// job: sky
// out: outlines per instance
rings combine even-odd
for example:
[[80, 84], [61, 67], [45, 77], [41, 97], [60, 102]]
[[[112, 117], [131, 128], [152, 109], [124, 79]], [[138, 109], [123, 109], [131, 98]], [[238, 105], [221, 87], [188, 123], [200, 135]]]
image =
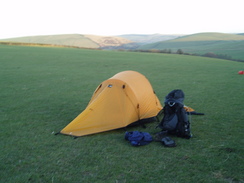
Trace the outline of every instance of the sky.
[[105, 36], [112, 36], [126, 34], [191, 34], [203, 32], [240, 33], [244, 33], [244, 0], [2, 0], [0, 3], [0, 39], [28, 36], [64, 34], [91, 34]]

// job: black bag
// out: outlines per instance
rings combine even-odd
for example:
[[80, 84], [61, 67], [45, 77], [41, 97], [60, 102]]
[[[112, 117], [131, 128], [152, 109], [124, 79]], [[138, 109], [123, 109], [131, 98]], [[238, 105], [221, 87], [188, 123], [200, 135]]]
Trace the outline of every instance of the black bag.
[[186, 138], [190, 138], [192, 137], [191, 133], [190, 124], [187, 113], [184, 108], [184, 103], [183, 105], [184, 98], [184, 94], [182, 90], [172, 90], [166, 97], [164, 102], [164, 106], [163, 110], [164, 116], [159, 125], [160, 128], [170, 134], [174, 134], [180, 137]]

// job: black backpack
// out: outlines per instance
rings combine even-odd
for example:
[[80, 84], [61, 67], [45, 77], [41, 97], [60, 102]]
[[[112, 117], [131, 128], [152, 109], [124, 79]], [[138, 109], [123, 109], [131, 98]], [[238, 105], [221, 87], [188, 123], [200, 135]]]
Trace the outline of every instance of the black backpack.
[[164, 116], [159, 125], [159, 127], [163, 130], [161, 131], [166, 131], [167, 133], [176, 135], [180, 137], [186, 138], [190, 138], [192, 137], [191, 133], [190, 124], [186, 110], [184, 108], [184, 103], [183, 105], [184, 97], [184, 92], [181, 90], [177, 89], [170, 92], [165, 98], [163, 112]]

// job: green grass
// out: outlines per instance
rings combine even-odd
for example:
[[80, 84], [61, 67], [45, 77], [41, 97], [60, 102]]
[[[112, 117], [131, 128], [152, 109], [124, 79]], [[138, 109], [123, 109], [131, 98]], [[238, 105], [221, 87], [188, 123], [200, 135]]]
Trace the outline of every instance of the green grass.
[[[236, 73], [244, 68], [243, 63], [223, 60], [181, 55], [138, 53], [88, 50], [65, 48], [43, 48], [0, 45], [0, 84], [1, 88], [0, 95], [1, 99], [0, 108], [1, 142], [0, 163], [0, 182], [65, 182], [104, 182], [108, 183], [141, 182], [222, 182], [244, 182], [243, 171], [243, 123], [244, 115], [243, 111], [244, 87], [243, 83], [244, 77]], [[74, 139], [68, 136], [54, 134], [62, 129], [84, 109], [89, 101], [93, 92], [100, 82], [123, 70], [135, 70], [145, 75], [149, 80], [162, 103], [165, 97], [171, 90], [179, 88], [186, 93], [185, 104], [200, 112], [204, 112], [205, 116], [192, 116], [192, 126], [193, 138], [189, 140], [173, 137], [177, 144], [176, 148], [166, 148], [159, 143], [154, 142], [143, 147], [132, 147], [124, 139], [124, 129], [120, 129]], [[128, 129], [130, 130], [146, 131], [153, 134], [159, 131], [155, 128], [157, 121], [147, 125], [146, 129], [139, 126]]]

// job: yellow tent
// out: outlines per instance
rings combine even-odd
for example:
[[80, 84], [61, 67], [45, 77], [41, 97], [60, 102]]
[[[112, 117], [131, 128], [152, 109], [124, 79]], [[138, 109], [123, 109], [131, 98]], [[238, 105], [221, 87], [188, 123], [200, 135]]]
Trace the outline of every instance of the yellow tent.
[[133, 71], [123, 71], [106, 80], [99, 85], [94, 92], [92, 97], [88, 105], [85, 110], [81, 113], [69, 124], [63, 129], [60, 133], [73, 136], [82, 136], [106, 131], [120, 128], [125, 127], [131, 124], [140, 120], [149, 119], [155, 117], [162, 108], [160, 102], [154, 92], [150, 83], [147, 78], [143, 75], [137, 72]]

